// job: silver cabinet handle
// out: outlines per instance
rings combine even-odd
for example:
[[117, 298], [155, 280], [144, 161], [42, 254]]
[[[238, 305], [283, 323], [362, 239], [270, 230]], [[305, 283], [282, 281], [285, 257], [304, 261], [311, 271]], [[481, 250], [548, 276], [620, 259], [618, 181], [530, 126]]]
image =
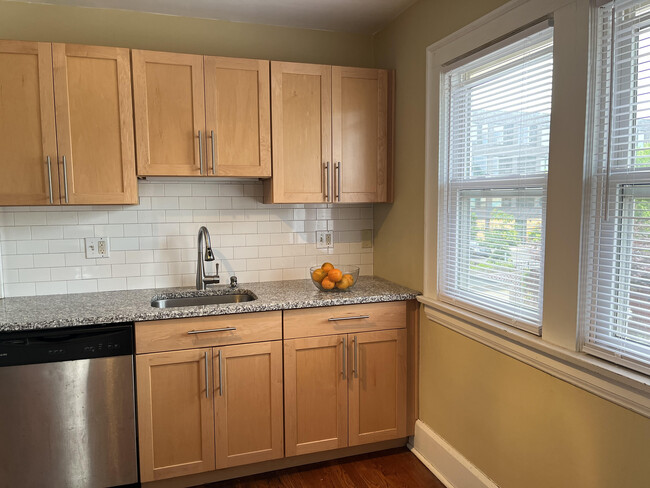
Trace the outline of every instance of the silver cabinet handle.
[[200, 330], [192, 330], [187, 332], [187, 334], [197, 334], [208, 333], [217, 332], [232, 331], [236, 330], [236, 327], [227, 327], [223, 328], [212, 329]]
[[209, 398], [209, 376], [208, 357], [208, 353], [206, 350], [205, 355], [205, 376], [206, 394], [206, 398]]
[[326, 175], [325, 190], [324, 195], [325, 193], [325, 201], [329, 201], [330, 195], [329, 197], [330, 179], [330, 162], [328, 161], [325, 166]]
[[341, 163], [337, 162], [335, 167], [336, 167], [337, 174], [336, 179], [336, 199], [339, 203], [341, 200]]
[[51, 171], [51, 157], [47, 156], [46, 160], [47, 160], [48, 179], [49, 185], [49, 198], [50, 204], [53, 204], [52, 176]]
[[64, 181], [65, 202], [65, 203], [69, 203], [68, 187], [67, 168], [67, 162], [65, 154], [64, 156], [63, 154], [62, 159], [63, 163]]
[[211, 141], [212, 161], [212, 169], [213, 175], [216, 175], [215, 164], [215, 135], [214, 130], [211, 130]]
[[199, 149], [200, 169], [200, 175], [203, 175], [203, 146], [202, 137], [202, 133], [199, 129], [198, 133], [199, 145]]
[[219, 395], [223, 397], [223, 390], [224, 390], [222, 378], [222, 351], [220, 350], [218, 351], [219, 375]]
[[359, 315], [355, 316], [337, 317], [328, 318], [328, 321], [340, 321], [349, 320], [364, 319], [368, 319], [371, 317], [368, 315]]
[[342, 341], [342, 350], [343, 348], [342, 357], [342, 377], [345, 381], [346, 377], [347, 363], [347, 338], [343, 336]]
[[353, 338], [354, 348], [354, 358], [353, 369], [353, 373], [355, 377], [358, 377], [358, 342], [356, 334]]

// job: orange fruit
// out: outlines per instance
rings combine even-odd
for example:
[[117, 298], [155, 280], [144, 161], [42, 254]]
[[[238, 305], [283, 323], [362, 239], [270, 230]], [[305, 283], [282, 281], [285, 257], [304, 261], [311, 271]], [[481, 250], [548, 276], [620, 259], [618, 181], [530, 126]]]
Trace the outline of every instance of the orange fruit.
[[354, 284], [354, 279], [352, 275], [350, 274], [344, 274], [342, 278], [348, 280], [349, 284], [350, 285]]
[[319, 268], [319, 269], [314, 270], [314, 271], [311, 276], [313, 280], [320, 283], [327, 275], [327, 272]]
[[350, 283], [346, 278], [342, 278], [336, 285], [337, 288], [343, 290], [347, 289], [350, 285]]
[[340, 282], [343, 276], [342, 273], [339, 269], [334, 268], [329, 271], [327, 275], [329, 280], [330, 280], [334, 282]]
[[325, 262], [320, 268], [326, 272], [328, 272], [334, 268], [333, 264], [329, 263], [330, 262]]
[[334, 288], [335, 284], [334, 282], [327, 278], [325, 278], [321, 281], [321, 285], [324, 289], [329, 290]]

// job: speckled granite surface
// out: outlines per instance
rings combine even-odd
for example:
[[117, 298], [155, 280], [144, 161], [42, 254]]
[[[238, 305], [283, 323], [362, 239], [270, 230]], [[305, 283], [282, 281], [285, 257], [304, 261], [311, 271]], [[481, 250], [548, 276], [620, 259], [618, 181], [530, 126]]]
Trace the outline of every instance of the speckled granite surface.
[[138, 321], [266, 311], [403, 300], [412, 299], [421, 293], [379, 278], [361, 276], [352, 290], [328, 292], [319, 291], [310, 280], [302, 280], [240, 284], [236, 291], [248, 291], [258, 296], [257, 300], [237, 304], [209, 305], [160, 309], [151, 306], [152, 299], [178, 297], [199, 294], [221, 294], [234, 292], [228, 286], [212, 286], [205, 292], [198, 292], [191, 288], [153, 289], [62, 295], [54, 295], [0, 299], [0, 332]]

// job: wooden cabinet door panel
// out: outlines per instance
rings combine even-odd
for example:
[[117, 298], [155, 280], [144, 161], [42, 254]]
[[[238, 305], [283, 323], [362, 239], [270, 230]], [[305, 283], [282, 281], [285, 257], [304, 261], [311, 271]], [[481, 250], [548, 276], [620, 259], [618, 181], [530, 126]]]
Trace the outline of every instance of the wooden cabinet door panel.
[[208, 348], [160, 353], [136, 355], [137, 392], [139, 427], [140, 460], [141, 480], [145, 482], [213, 470], [215, 466], [213, 395], [210, 381], [205, 374], [211, 370], [212, 350]]
[[285, 449], [287, 457], [348, 446], [347, 385], [344, 361], [344, 335], [288, 340], [284, 342], [285, 398]]
[[[52, 44], [56, 107], [61, 203], [80, 204], [138, 204], [136, 178], [129, 53], [128, 49], [62, 44]], [[66, 160], [66, 172], [63, 168], [64, 156]]]
[[[138, 175], [179, 176], [197, 176], [201, 174], [201, 161], [203, 160], [203, 174], [205, 174], [205, 122], [203, 60], [203, 56], [136, 50], [132, 50], [133, 87], [138, 169]], [[199, 140], [199, 130], [202, 136]]]
[[350, 445], [357, 445], [404, 437], [406, 436], [406, 403], [407, 397], [406, 384], [406, 330], [401, 329], [385, 331], [362, 333], [355, 335], [349, 335], [350, 345], [348, 353], [350, 367], [349, 390]]
[[326, 187], [325, 166], [331, 159], [331, 66], [325, 66], [295, 63], [271, 62], [271, 91], [273, 138], [273, 160], [272, 199], [274, 203], [325, 203], [332, 190]]
[[[51, 44], [47, 43], [12, 41], [0, 41], [0, 166], [2, 177], [0, 181], [0, 205], [46, 205], [59, 203], [57, 158]], [[48, 156], [50, 160], [51, 180], [48, 176]]]
[[219, 176], [271, 177], [270, 97], [269, 61], [264, 60], [242, 59], [217, 57], [204, 57], [205, 77], [206, 125], [207, 156], [207, 174]]
[[282, 341], [230, 346], [214, 349], [214, 383], [217, 469], [281, 458], [283, 454], [283, 416]]
[[332, 70], [332, 149], [334, 165], [334, 200], [342, 202], [381, 202], [387, 200], [388, 140], [388, 73], [384, 70], [342, 67], [334, 66]]

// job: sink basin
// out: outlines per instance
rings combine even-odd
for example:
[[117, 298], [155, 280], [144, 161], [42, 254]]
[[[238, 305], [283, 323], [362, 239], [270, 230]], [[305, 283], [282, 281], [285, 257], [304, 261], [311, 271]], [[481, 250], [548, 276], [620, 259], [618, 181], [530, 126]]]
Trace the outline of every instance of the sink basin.
[[248, 302], [256, 299], [256, 297], [250, 294], [242, 293], [237, 294], [210, 295], [204, 296], [194, 296], [175, 298], [160, 298], [151, 301], [151, 306], [158, 308], [183, 307], [191, 306], [214, 305], [235, 303]]

